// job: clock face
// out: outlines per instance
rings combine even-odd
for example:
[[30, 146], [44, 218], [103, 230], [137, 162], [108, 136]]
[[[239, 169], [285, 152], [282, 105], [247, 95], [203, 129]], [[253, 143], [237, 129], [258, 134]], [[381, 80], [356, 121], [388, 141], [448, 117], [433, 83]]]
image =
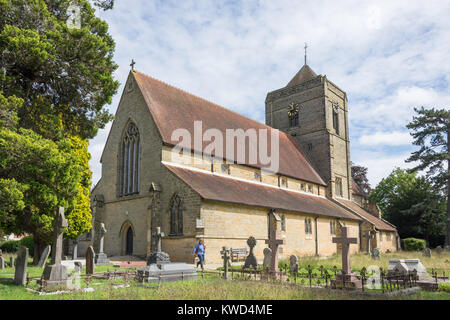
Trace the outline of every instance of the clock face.
[[288, 107], [288, 115], [291, 119], [292, 118], [298, 114], [299, 110], [299, 105], [292, 102]]

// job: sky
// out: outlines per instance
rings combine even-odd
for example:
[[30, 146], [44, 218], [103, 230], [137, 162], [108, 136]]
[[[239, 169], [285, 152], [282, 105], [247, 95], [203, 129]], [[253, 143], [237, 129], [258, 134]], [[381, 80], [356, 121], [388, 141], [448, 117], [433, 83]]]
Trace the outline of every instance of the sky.
[[[284, 87], [304, 64], [304, 43], [308, 43], [307, 64], [318, 74], [324, 75], [346, 92], [348, 96], [351, 160], [356, 164], [367, 167], [369, 181], [373, 188], [396, 167], [407, 168], [414, 164], [404, 162], [417, 147], [412, 145], [412, 139], [405, 125], [413, 119], [414, 107], [450, 108], [450, 1], [446, 0], [334, 1], [252, 1], [186, 0], [180, 1], [116, 0], [114, 9], [97, 14], [109, 24], [109, 31], [116, 43], [114, 60], [119, 66], [114, 75], [121, 85], [108, 110], [115, 114], [132, 59], [136, 61], [135, 69], [189, 92], [264, 123], [265, 98], [268, 92]], [[111, 122], [90, 142], [89, 151], [92, 156], [90, 163], [93, 174], [93, 184], [97, 183], [101, 176], [100, 158], [111, 126]]]

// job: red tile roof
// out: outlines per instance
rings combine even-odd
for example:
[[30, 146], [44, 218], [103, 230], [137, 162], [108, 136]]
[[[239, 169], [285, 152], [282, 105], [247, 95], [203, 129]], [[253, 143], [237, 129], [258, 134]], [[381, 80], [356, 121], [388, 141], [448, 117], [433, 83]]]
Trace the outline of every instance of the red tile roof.
[[293, 86], [312, 79], [316, 77], [317, 75], [308, 65], [304, 65], [298, 72], [291, 80], [288, 84], [287, 86]]
[[340, 199], [336, 199], [336, 202], [337, 201], [347, 208], [351, 210], [360, 216], [365, 220], [373, 224], [377, 229], [381, 230], [392, 231], [396, 231], [396, 228], [391, 225], [383, 220], [374, 216], [365, 210], [357, 204], [354, 202], [346, 200]]
[[208, 200], [239, 204], [275, 209], [280, 209], [295, 212], [355, 220], [361, 221], [362, 219], [326, 198], [294, 192], [284, 189], [271, 187], [256, 183], [249, 182], [221, 176], [216, 174], [205, 173], [176, 166], [166, 164], [166, 167], [190, 187], [204, 199]]
[[[301, 152], [290, 135], [246, 117], [218, 105], [174, 87], [137, 71], [133, 74], [146, 102], [162, 138], [163, 142], [170, 145], [178, 145], [178, 140], [172, 140], [172, 133], [175, 129], [182, 128], [186, 129], [190, 132], [193, 140], [194, 134], [194, 121], [202, 121], [203, 132], [210, 128], [218, 129], [225, 138], [227, 129], [256, 129], [258, 134], [258, 129], [267, 129], [268, 143], [268, 150], [271, 150], [270, 132], [279, 133], [279, 174], [284, 175], [322, 185], [327, 185]], [[248, 143], [246, 143], [246, 154], [245, 165], [268, 169], [268, 166], [260, 163], [250, 164], [248, 158]], [[211, 142], [204, 141], [202, 148], [208, 146]], [[222, 155], [226, 156], [225, 142]], [[235, 146], [235, 154], [238, 147]]]

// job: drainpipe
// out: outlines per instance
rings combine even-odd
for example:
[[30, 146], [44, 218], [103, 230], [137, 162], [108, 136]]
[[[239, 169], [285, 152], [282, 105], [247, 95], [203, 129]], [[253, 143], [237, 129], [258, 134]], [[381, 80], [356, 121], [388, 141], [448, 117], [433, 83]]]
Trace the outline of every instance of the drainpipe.
[[315, 217], [314, 222], [315, 220], [315, 255], [317, 256], [319, 255], [318, 248], [318, 240], [317, 223], [318, 217]]

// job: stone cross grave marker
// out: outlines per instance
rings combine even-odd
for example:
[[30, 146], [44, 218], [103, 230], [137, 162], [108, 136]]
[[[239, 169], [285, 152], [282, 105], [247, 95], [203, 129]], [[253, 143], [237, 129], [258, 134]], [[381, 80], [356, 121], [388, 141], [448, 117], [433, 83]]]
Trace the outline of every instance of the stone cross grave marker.
[[363, 237], [366, 241], [366, 250], [367, 254], [370, 254], [371, 250], [370, 249], [370, 241], [372, 237], [371, 232], [372, 231], [366, 231], [363, 236]]
[[92, 246], [89, 246], [86, 251], [85, 257], [86, 261], [86, 275], [92, 275], [94, 272], [94, 260], [95, 254], [94, 250]]
[[230, 256], [230, 248], [223, 246], [221, 252], [223, 261], [224, 269], [224, 273], [223, 277], [224, 279], [228, 279], [229, 278], [228, 273], [228, 268], [230, 264], [231, 257]]
[[103, 222], [100, 225], [99, 236], [100, 234], [99, 247], [99, 252], [95, 257], [95, 263], [98, 265], [105, 265], [109, 264], [109, 260], [103, 250], [104, 248], [104, 237], [107, 232], [107, 231]]
[[68, 225], [67, 219], [65, 218], [64, 211], [64, 207], [59, 207], [58, 214], [54, 221], [54, 232], [53, 247], [51, 251], [52, 257], [50, 264], [45, 267], [43, 274], [43, 279], [53, 281], [47, 285], [54, 285], [67, 284], [67, 279], [68, 279], [66, 266], [61, 264], [62, 258], [63, 234], [64, 230]]
[[290, 262], [290, 272], [293, 273], [297, 273], [298, 271], [299, 266], [298, 265], [298, 257], [295, 255], [291, 255], [289, 260]]
[[271, 234], [269, 239], [264, 242], [270, 246], [268, 247], [272, 250], [272, 254], [270, 270], [272, 272], [276, 272], [278, 268], [278, 253], [279, 245], [281, 245], [285, 243], [285, 241], [286, 240], [278, 238], [279, 234], [278, 230], [274, 230]]
[[153, 236], [156, 240], [156, 252], [162, 252], [162, 238], [166, 236], [165, 235], [164, 232], [161, 232], [161, 228], [160, 227], [156, 227], [156, 231], [154, 234], [153, 232]]
[[342, 270], [345, 274], [349, 274], [351, 273], [350, 260], [350, 254], [349, 250], [350, 244], [356, 244], [357, 242], [357, 238], [349, 238], [348, 235], [348, 231], [347, 227], [342, 227], [341, 237], [335, 237], [332, 239], [333, 243], [338, 243], [342, 244]]
[[247, 244], [250, 248], [250, 252], [248, 256], [246, 258], [244, 265], [244, 269], [247, 268], [252, 267], [255, 269], [257, 269], [258, 264], [255, 256], [253, 251], [255, 246], [256, 246], [256, 239], [252, 236], [250, 236], [247, 241]]
[[51, 250], [51, 246], [49, 245], [47, 245], [41, 255], [38, 265], [40, 267], [44, 267], [50, 254]]
[[430, 248], [425, 248], [423, 251], [423, 256], [428, 257], [432, 258], [430, 257], [432, 257], [431, 250]]
[[263, 267], [264, 271], [268, 271], [270, 268], [272, 257], [272, 250], [269, 248], [264, 248], [263, 253], [264, 254]]
[[29, 250], [28, 248], [24, 246], [20, 246], [17, 255], [15, 270], [14, 284], [19, 285], [25, 285], [26, 281], [27, 265], [28, 260]]

